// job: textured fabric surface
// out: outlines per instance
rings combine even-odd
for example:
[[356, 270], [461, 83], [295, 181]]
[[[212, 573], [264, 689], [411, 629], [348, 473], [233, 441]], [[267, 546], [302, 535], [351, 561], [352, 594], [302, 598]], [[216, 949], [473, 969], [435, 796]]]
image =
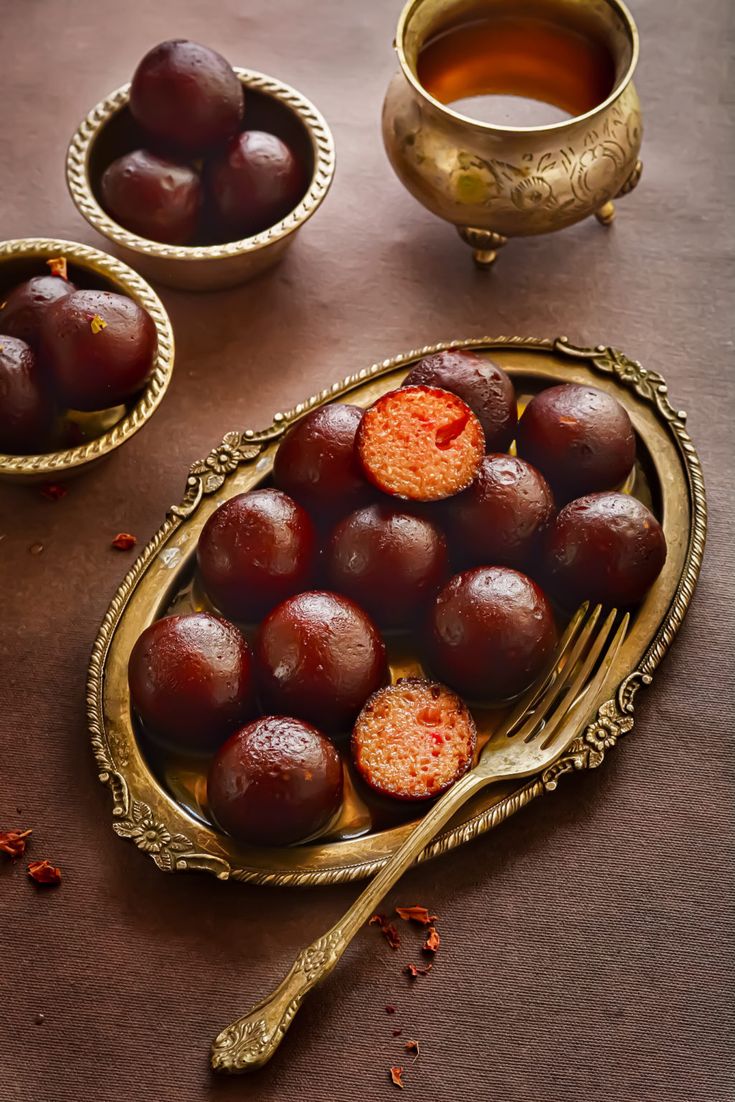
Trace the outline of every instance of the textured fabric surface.
[[[152, 423], [104, 465], [70, 486], [67, 498], [52, 504], [33, 491], [0, 487], [0, 827], [33, 826], [33, 857], [49, 857], [65, 871], [58, 891], [35, 891], [19, 862], [0, 861], [0, 1096], [7, 1102], [292, 1100], [373, 1100], [391, 1096], [387, 1067], [405, 1064], [406, 1098], [562, 1102], [730, 1102], [735, 1095], [733, 1052], [732, 780], [733, 348], [732, 85], [726, 84], [732, 25], [730, 0], [636, 0], [643, 53], [637, 81], [645, 111], [644, 178], [608, 233], [591, 221], [554, 237], [511, 243], [492, 275], [476, 272], [454, 233], [412, 202], [389, 170], [379, 138], [379, 106], [394, 64], [390, 47], [399, 0], [217, 0], [128, 0], [4, 0], [0, 5], [0, 238], [49, 234], [106, 246], [74, 211], [62, 180], [65, 146], [79, 119], [103, 94], [126, 80], [145, 49], [163, 38], [188, 35], [297, 86], [323, 110], [335, 132], [339, 165], [332, 193], [280, 269], [241, 289], [201, 296], [162, 291], [177, 334], [176, 372], [169, 395]], [[414, 948], [393, 955], [374, 929], [364, 930], [326, 986], [312, 997], [271, 1066], [250, 1079], [218, 1082], [208, 1072], [208, 1042], [225, 1023], [278, 982], [302, 943], [320, 933], [348, 904], [357, 889], [273, 891], [217, 882], [206, 876], [167, 876], [110, 830], [110, 794], [97, 782], [85, 727], [84, 682], [88, 655], [100, 620], [129, 560], [108, 548], [120, 529], [147, 539], [182, 492], [186, 468], [233, 427], [262, 426], [276, 410], [370, 362], [428, 342], [489, 333], [563, 334], [580, 343], [612, 342], [666, 376], [675, 405], [687, 409], [709, 488], [711, 531], [702, 580], [680, 638], [648, 691], [639, 694], [637, 728], [598, 772], [572, 778], [493, 834], [409, 874], [389, 902], [427, 902], [441, 915], [442, 951], [433, 973], [410, 988], [399, 970]], [[401, 1048], [412, 1036], [422, 1043], [415, 1065]]]

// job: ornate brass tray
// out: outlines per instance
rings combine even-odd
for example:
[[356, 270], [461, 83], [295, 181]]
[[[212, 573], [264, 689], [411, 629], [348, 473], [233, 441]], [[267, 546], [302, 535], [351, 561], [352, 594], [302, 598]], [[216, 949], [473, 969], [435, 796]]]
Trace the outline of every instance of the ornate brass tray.
[[[689, 605], [702, 561], [706, 529], [705, 490], [698, 457], [685, 427], [685, 414], [671, 407], [663, 378], [610, 347], [575, 348], [566, 339], [500, 338], [452, 342], [412, 351], [367, 368], [302, 403], [263, 430], [230, 431], [216, 449], [191, 467], [183, 500], [169, 510], [165, 522], [141, 554], [115, 594], [93, 648], [88, 677], [88, 719], [100, 780], [110, 787], [113, 799], [113, 830], [136, 843], [163, 871], [206, 870], [221, 878], [275, 885], [325, 884], [367, 877], [376, 871], [410, 830], [410, 809], [401, 820], [370, 816], [351, 783], [340, 822], [320, 838], [287, 848], [242, 847], [207, 824], [204, 772], [192, 762], [155, 759], [137, 734], [130, 707], [127, 680], [127, 659], [137, 636], [152, 620], [172, 609], [202, 607], [192, 576], [197, 537], [208, 517], [223, 500], [268, 480], [276, 447], [286, 428], [309, 408], [334, 400], [346, 400], [364, 406], [398, 384], [416, 360], [439, 349], [462, 347], [487, 352], [512, 375], [520, 396], [557, 381], [591, 382], [614, 393], [629, 411], [638, 436], [638, 460], [632, 490], [652, 507], [664, 526], [669, 552], [664, 570], [636, 614], [612, 675], [618, 690], [581, 729], [569, 751], [541, 776], [479, 794], [422, 853], [422, 860], [441, 854], [490, 829], [540, 795], [553, 791], [563, 773], [597, 767], [621, 736], [632, 729], [634, 699], [640, 685], [647, 685], [674, 638]], [[397, 648], [391, 654], [394, 673], [417, 669], [415, 657]]]

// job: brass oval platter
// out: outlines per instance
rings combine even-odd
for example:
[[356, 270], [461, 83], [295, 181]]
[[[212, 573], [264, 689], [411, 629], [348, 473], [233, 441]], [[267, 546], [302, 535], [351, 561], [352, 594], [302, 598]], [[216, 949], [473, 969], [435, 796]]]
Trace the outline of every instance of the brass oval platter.
[[[669, 553], [665, 568], [637, 612], [610, 679], [617, 691], [582, 725], [568, 752], [544, 773], [513, 785], [493, 786], [467, 805], [423, 853], [421, 860], [437, 856], [487, 831], [537, 797], [553, 791], [563, 774], [599, 766], [618, 740], [634, 726], [634, 699], [641, 685], [648, 685], [683, 621], [700, 570], [706, 533], [706, 496], [698, 457], [685, 427], [686, 414], [671, 407], [664, 378], [610, 347], [577, 348], [566, 340], [502, 337], [449, 342], [409, 352], [365, 369], [276, 417], [266, 430], [231, 431], [209, 455], [192, 466], [182, 501], [170, 509], [165, 521], [143, 551], [115, 594], [95, 642], [88, 673], [87, 702], [91, 739], [101, 781], [110, 788], [113, 801], [113, 829], [148, 854], [163, 871], [206, 870], [220, 878], [274, 885], [328, 884], [372, 876], [411, 830], [410, 810], [399, 820], [374, 816], [361, 803], [359, 794], [350, 783], [341, 819], [317, 839], [286, 848], [242, 847], [207, 824], [204, 770], [193, 763], [155, 760], [138, 735], [131, 712], [127, 681], [127, 661], [134, 642], [148, 624], [168, 611], [203, 607], [193, 576], [197, 538], [207, 519], [222, 501], [268, 480], [279, 441], [290, 424], [314, 406], [340, 399], [365, 407], [398, 384], [418, 358], [445, 348], [469, 348], [489, 355], [511, 374], [520, 396], [556, 382], [592, 383], [615, 394], [630, 413], [638, 438], [638, 462], [632, 491], [652, 508], [663, 524]], [[417, 671], [417, 659], [389, 645], [394, 675]], [[490, 713], [481, 722], [492, 725]]]

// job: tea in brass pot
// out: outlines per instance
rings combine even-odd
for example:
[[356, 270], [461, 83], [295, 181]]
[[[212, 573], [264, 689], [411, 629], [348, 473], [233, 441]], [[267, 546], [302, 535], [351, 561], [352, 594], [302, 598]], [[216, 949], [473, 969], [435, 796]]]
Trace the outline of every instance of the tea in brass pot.
[[389, 86], [383, 110], [383, 138], [393, 167], [408, 190], [432, 212], [455, 224], [482, 266], [491, 264], [508, 237], [552, 232], [594, 214], [607, 225], [615, 215], [612, 199], [633, 189], [640, 176], [641, 117], [639, 101], [631, 80], [638, 56], [637, 28], [619, 0], [526, 0], [411, 0], [400, 17], [396, 38], [400, 70]]

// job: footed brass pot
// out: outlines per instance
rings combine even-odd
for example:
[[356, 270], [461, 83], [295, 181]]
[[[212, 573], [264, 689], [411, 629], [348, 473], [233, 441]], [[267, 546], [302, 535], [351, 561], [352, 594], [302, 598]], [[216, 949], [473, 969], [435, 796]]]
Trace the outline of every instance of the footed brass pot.
[[[389, 85], [383, 109], [383, 137], [390, 162], [405, 187], [430, 211], [456, 226], [461, 237], [473, 248], [476, 263], [488, 267], [508, 238], [558, 231], [594, 214], [603, 225], [609, 225], [615, 214], [612, 200], [634, 189], [640, 177], [641, 112], [632, 78], [638, 58], [638, 34], [631, 15], [619, 0], [438, 0], [409, 0], [400, 16], [394, 44], [401, 68]], [[481, 121], [452, 108], [451, 103], [463, 98], [489, 94], [529, 98], [559, 107], [569, 116], [545, 126], [510, 126]]]

